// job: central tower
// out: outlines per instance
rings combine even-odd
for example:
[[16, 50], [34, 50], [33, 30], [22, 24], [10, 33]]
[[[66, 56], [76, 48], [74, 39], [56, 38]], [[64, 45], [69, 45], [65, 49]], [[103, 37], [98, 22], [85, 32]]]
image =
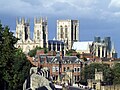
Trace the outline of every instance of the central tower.
[[57, 40], [64, 41], [66, 45], [67, 50], [73, 49], [72, 48], [72, 46], [74, 42], [79, 41], [79, 21], [77, 20], [57, 20]]

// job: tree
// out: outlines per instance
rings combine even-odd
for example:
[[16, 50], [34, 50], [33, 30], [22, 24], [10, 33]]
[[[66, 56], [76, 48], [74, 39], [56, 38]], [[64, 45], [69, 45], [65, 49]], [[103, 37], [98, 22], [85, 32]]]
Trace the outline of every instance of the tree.
[[28, 62], [28, 61], [25, 54], [23, 53], [21, 49], [17, 49], [14, 56], [14, 63], [13, 68], [12, 68], [14, 72], [13, 73], [13, 80], [12, 81], [13, 85], [13, 89], [15, 90], [22, 89], [22, 86], [26, 78], [28, 77], [30, 68], [31, 66], [30, 62]]
[[1, 40], [1, 51], [0, 49], [1, 53], [0, 62], [0, 67], [2, 74], [1, 73], [2, 78], [5, 82], [5, 86], [7, 83], [9, 87], [10, 84], [10, 79], [11, 81], [13, 76], [12, 72], [13, 58], [14, 54], [13, 54], [15, 50], [14, 44], [17, 42], [17, 38], [14, 37], [12, 32], [10, 32], [8, 26], [7, 26], [3, 28], [1, 24], [0, 26], [2, 27], [0, 27], [1, 31], [0, 29], [2, 39]]
[[77, 52], [73, 49], [69, 50], [66, 52], [67, 57], [68, 56], [71, 56], [73, 54], [71, 53]]
[[33, 48], [35, 49], [29, 51], [28, 55], [31, 57], [34, 57], [36, 54], [37, 50], [44, 50], [44, 53], [47, 53], [48, 52], [47, 48], [35, 47], [37, 48]]
[[15, 36], [14, 37], [12, 32], [10, 32], [10, 30], [8, 26], [2, 27], [2, 24], [0, 24], [0, 89], [3, 90], [1, 89], [14, 90], [20, 90], [22, 89], [22, 85], [25, 79], [28, 76], [29, 72], [28, 74], [31, 65], [30, 64], [26, 58], [25, 54], [20, 50], [14, 47], [14, 46], [16, 43], [18, 39]]
[[80, 58], [80, 53], [78, 53], [76, 54], [77, 58]]
[[114, 80], [114, 84], [120, 84], [120, 63], [116, 63], [113, 67], [114, 78], [113, 82]]
[[[112, 71], [109, 66], [108, 64], [102, 64], [96, 63], [92, 63], [92, 64], [85, 66], [83, 70], [82, 69], [82, 73], [83, 77], [82, 75], [84, 81], [88, 82], [87, 81], [87, 79], [94, 79], [95, 77], [95, 69], [99, 70], [97, 71], [102, 71], [103, 73], [103, 77], [105, 78], [103, 78], [106, 83], [107, 81], [107, 83], [111, 80], [112, 80], [112, 74], [113, 75]], [[110, 78], [111, 78], [111, 79], [110, 79]]]

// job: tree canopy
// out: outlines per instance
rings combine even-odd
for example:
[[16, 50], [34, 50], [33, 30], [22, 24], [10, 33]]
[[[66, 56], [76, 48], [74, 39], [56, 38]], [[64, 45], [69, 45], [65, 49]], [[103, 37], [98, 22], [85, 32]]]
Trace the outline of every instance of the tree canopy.
[[24, 82], [26, 77], [28, 76], [29, 72], [29, 70], [31, 66], [30, 62], [28, 61], [25, 55], [22, 51], [22, 50], [15, 48], [14, 46], [16, 43], [18, 39], [16, 38], [10, 30], [8, 26], [3, 27], [1, 23], [0, 24], [0, 88], [1, 90], [6, 88], [8, 90], [21, 90], [22, 88], [23, 82]]
[[114, 82], [113, 80], [114, 84], [120, 84], [120, 63], [116, 63], [113, 67], [112, 70], [113, 68], [114, 78]]
[[47, 48], [35, 47], [37, 48], [33, 48], [35, 49], [29, 51], [28, 55], [31, 57], [34, 57], [36, 54], [37, 50], [44, 50], [44, 53], [47, 53], [48, 52]]
[[82, 71], [82, 77], [84, 78], [82, 78], [86, 83], [87, 81], [87, 79], [94, 79], [95, 77], [95, 69], [97, 69], [97, 71], [102, 71], [103, 73], [103, 75], [104, 79], [103, 77], [104, 82], [108, 83], [111, 82], [112, 84], [113, 79], [113, 75], [112, 70], [109, 66], [108, 64], [107, 64], [93, 63], [92, 64], [85, 66], [83, 70]]

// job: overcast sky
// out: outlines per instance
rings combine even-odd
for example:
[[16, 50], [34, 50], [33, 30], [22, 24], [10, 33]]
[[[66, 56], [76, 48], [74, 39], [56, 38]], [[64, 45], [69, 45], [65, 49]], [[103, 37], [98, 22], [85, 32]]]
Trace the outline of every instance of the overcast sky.
[[120, 54], [120, 49], [119, 45], [120, 41], [120, 34], [119, 36], [120, 30], [120, 0], [0, 0], [0, 18], [3, 24], [3, 25], [7, 25], [10, 27], [11, 31], [14, 31], [15, 29], [15, 21], [17, 17], [21, 17], [30, 18], [31, 20], [31, 31], [33, 31], [33, 18], [36, 17], [48, 17], [48, 24], [49, 30], [48, 28], [49, 34], [49, 39], [56, 37], [56, 20], [59, 19], [78, 19], [80, 22], [80, 39], [81, 41], [86, 40], [93, 40], [94, 38], [94, 36], [99, 36], [103, 38], [109, 36], [111, 37], [111, 39], [114, 43], [118, 53]]

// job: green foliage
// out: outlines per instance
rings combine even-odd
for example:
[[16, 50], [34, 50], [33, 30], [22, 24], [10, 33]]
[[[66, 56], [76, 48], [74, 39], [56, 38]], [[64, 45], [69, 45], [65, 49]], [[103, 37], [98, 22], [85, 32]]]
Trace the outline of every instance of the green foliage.
[[25, 79], [28, 75], [29, 70], [30, 68], [30, 64], [26, 58], [25, 54], [20, 50], [15, 48], [14, 46], [16, 43], [18, 39], [14, 36], [13, 37], [13, 33], [9, 30], [8, 26], [2, 27], [2, 24], [0, 24], [0, 89], [2, 89], [6, 88], [8, 90], [22, 90], [22, 85], [25, 80]]
[[80, 53], [77, 53], [76, 55], [79, 59], [80, 57]]
[[35, 47], [37, 48], [33, 48], [35, 49], [29, 51], [28, 55], [31, 57], [34, 57], [36, 54], [37, 50], [44, 50], [44, 53], [47, 53], [48, 52], [47, 48]]
[[120, 84], [120, 63], [118, 63], [113, 66], [114, 79], [114, 84]]
[[87, 58], [85, 57], [83, 57], [84, 62], [87, 61]]
[[[110, 82], [108, 81], [113, 80], [112, 75], [112, 71], [109, 66], [108, 64], [102, 64], [96, 63], [92, 63], [92, 64], [85, 66], [82, 72], [82, 76], [85, 81], [87, 81], [87, 79], [94, 79], [95, 77], [95, 69], [97, 69], [97, 71], [102, 71], [104, 76], [104, 81], [106, 82]], [[110, 78], [111, 78], [111, 79], [110, 80]]]
[[28, 77], [29, 73], [29, 70], [31, 66], [30, 62], [28, 62], [28, 61], [25, 54], [23, 54], [22, 50], [18, 49], [19, 50], [16, 50], [14, 58], [15, 59], [14, 62], [13, 69], [14, 73], [13, 78], [13, 82], [12, 82], [14, 85], [14, 90], [21, 89], [22, 85], [27, 77]]
[[72, 56], [72, 53], [76, 51], [72, 49], [67, 51], [66, 52], [67, 57], [68, 56]]

